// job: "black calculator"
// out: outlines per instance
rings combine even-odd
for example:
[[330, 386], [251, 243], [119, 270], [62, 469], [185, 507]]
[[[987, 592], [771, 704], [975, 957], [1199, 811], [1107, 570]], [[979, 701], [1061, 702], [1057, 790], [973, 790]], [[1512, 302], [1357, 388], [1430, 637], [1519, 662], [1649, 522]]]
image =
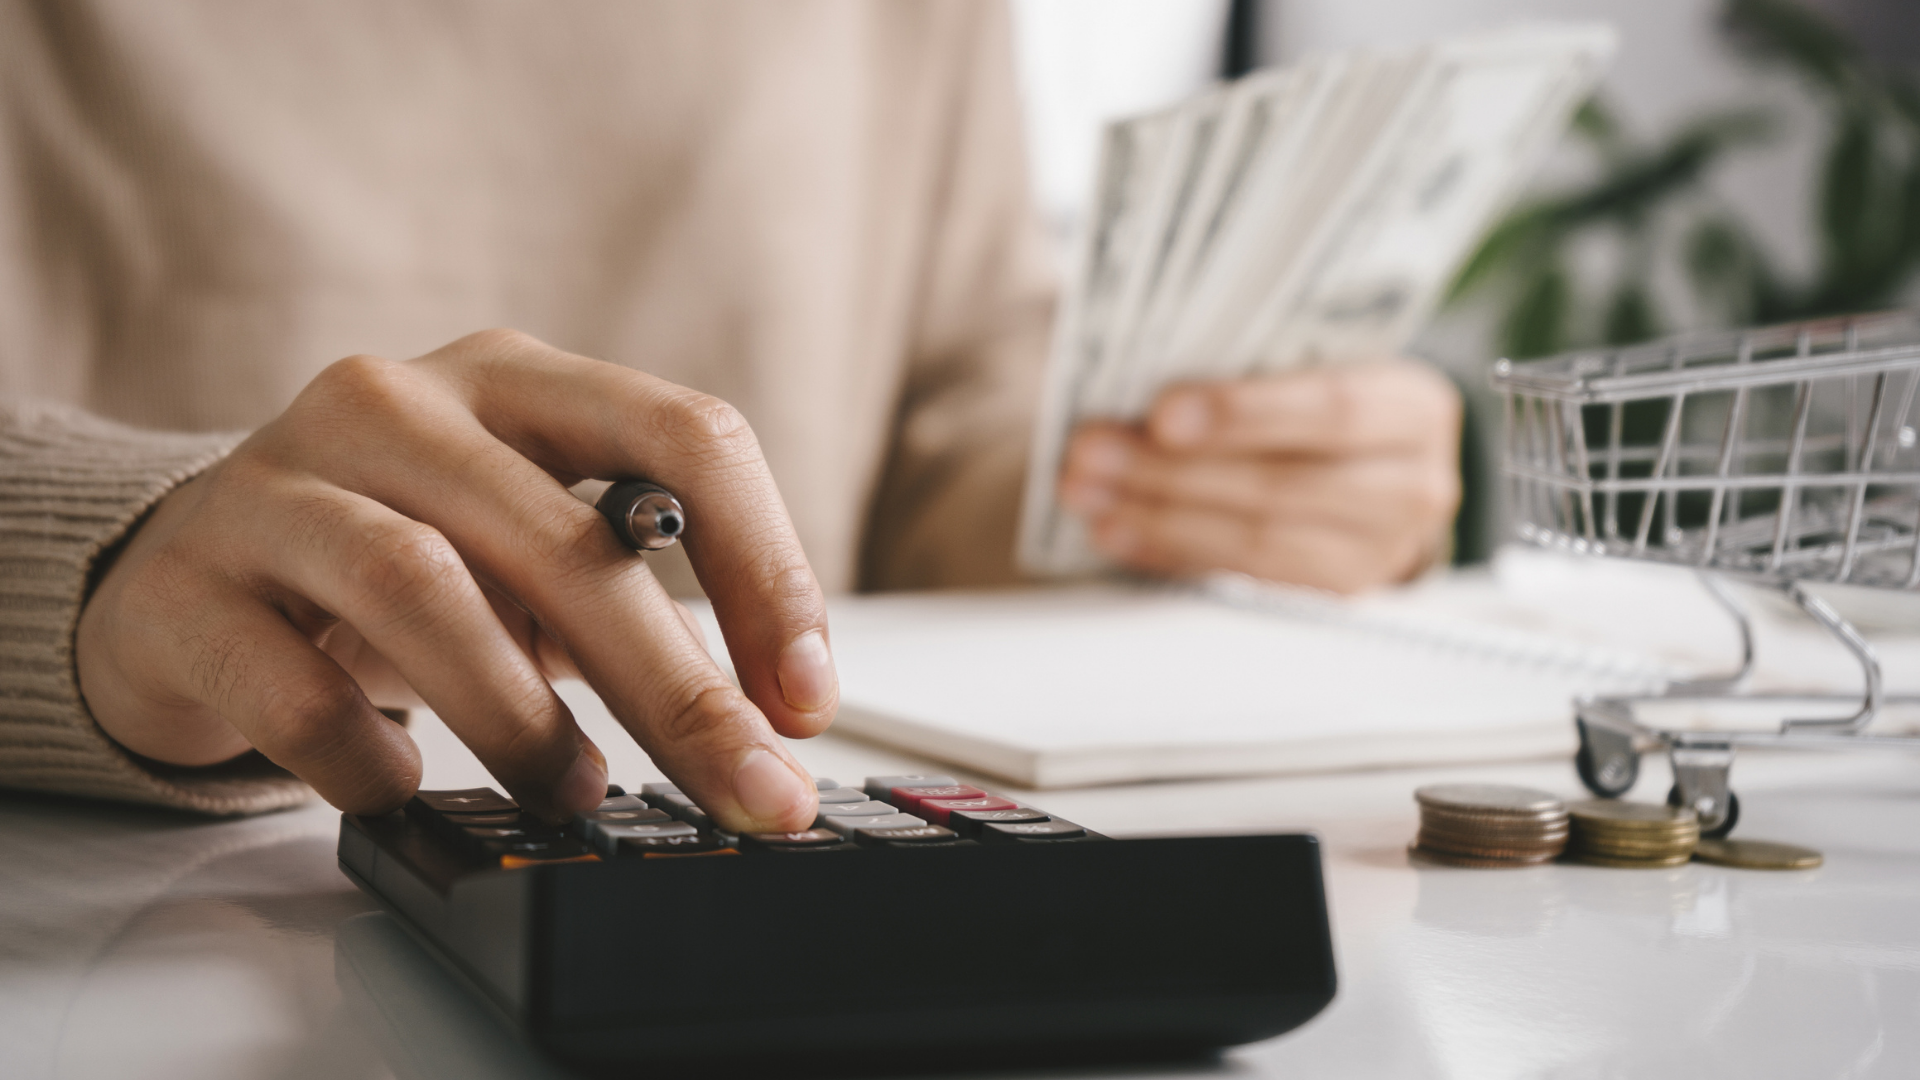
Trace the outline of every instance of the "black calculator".
[[870, 777], [858, 788], [819, 778], [820, 812], [813, 827], [798, 832], [729, 834], [672, 784], [610, 789], [602, 806], [561, 828], [542, 824], [495, 790], [422, 791], [401, 811], [383, 817], [342, 816], [340, 868], [525, 1037], [565, 1062], [597, 1072], [666, 1067], [684, 1075], [781, 1075], [1151, 1061], [1199, 1057], [1290, 1030], [1321, 1011], [1336, 989], [1317, 839], [1303, 833], [1113, 839], [1047, 812], [937, 774]]

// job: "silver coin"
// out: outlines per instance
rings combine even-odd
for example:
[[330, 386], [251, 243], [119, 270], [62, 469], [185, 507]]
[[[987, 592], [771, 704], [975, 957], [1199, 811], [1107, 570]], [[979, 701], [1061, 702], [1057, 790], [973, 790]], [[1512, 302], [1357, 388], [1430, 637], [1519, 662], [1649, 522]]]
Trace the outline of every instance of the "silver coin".
[[1415, 791], [1415, 799], [1423, 805], [1459, 811], [1489, 811], [1510, 813], [1541, 814], [1564, 810], [1562, 800], [1548, 792], [1519, 786], [1496, 784], [1439, 784], [1421, 787]]

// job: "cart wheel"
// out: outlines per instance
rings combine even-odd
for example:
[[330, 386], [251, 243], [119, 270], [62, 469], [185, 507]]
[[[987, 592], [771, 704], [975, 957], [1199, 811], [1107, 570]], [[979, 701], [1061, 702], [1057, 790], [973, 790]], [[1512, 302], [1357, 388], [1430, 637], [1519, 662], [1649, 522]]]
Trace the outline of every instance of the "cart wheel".
[[1596, 755], [1595, 742], [1586, 723], [1578, 722], [1580, 745], [1575, 758], [1576, 770], [1582, 782], [1593, 794], [1605, 798], [1617, 798], [1629, 791], [1638, 780], [1639, 756], [1628, 740], [1616, 738], [1604, 740], [1609, 744], [1601, 754]]
[[[1726, 817], [1720, 824], [1713, 828], [1702, 828], [1700, 836], [1706, 839], [1722, 839], [1731, 833], [1738, 821], [1740, 813], [1740, 805], [1737, 793], [1729, 791]], [[1676, 807], [1681, 805], [1679, 789], [1677, 785], [1670, 788], [1667, 799], [1668, 805]]]

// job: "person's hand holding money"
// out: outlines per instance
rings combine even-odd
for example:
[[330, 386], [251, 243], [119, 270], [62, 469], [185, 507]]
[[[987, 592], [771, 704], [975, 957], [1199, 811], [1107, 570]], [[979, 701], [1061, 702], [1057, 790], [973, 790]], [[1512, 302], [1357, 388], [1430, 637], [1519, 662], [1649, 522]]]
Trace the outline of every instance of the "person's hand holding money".
[[1089, 523], [1094, 543], [1105, 555], [1133, 569], [1170, 576], [1225, 569], [1274, 580], [1350, 592], [1404, 580], [1423, 569], [1439, 550], [1458, 503], [1460, 487], [1457, 460], [1461, 404], [1448, 380], [1421, 363], [1396, 360], [1204, 384], [1180, 384], [1161, 393], [1143, 424], [1085, 423], [1075, 433], [1062, 480], [1061, 500]]

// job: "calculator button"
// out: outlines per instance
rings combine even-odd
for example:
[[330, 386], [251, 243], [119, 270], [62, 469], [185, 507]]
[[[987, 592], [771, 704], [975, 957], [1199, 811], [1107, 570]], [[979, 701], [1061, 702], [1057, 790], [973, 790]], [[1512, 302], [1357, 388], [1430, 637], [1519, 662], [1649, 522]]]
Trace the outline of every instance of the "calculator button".
[[990, 822], [983, 825], [980, 836], [981, 841], [996, 842], [1018, 841], [1023, 839], [1059, 840], [1084, 838], [1086, 834], [1083, 828], [1070, 822], [1055, 820], [1041, 822]]
[[874, 800], [867, 800], [862, 802], [852, 803], [826, 804], [819, 806], [819, 815], [823, 818], [849, 816], [880, 816], [898, 813], [895, 807], [887, 803]]
[[462, 832], [467, 836], [483, 840], [524, 838], [545, 841], [556, 839], [559, 834], [551, 829], [514, 826], [495, 827], [491, 826], [464, 826]]
[[750, 833], [741, 835], [741, 842], [752, 847], [779, 847], [816, 846], [841, 843], [844, 839], [840, 833], [826, 828], [814, 828], [792, 832]]
[[667, 812], [677, 819], [702, 828], [711, 826], [711, 821], [707, 814], [692, 801], [690, 797], [680, 794], [663, 794], [649, 800], [654, 806]]
[[681, 794], [681, 790], [674, 784], [669, 782], [656, 782], [641, 785], [640, 792], [642, 797], [657, 795], [674, 795]]
[[628, 793], [621, 785], [609, 783], [607, 786], [606, 798], [610, 799], [624, 796]]
[[918, 825], [912, 826], [881, 828], [856, 828], [854, 835], [855, 840], [864, 844], [895, 843], [923, 843], [949, 841], [959, 838], [952, 830], [936, 825]]
[[887, 815], [871, 816], [849, 816], [823, 817], [818, 824], [850, 837], [857, 828], [896, 828], [920, 826], [927, 823], [922, 819], [909, 814], [896, 813]]
[[711, 853], [731, 849], [723, 846], [716, 838], [706, 834], [690, 833], [683, 835], [661, 836], [633, 836], [621, 837], [615, 845], [607, 849], [607, 853], [620, 857], [645, 856], [668, 854], [690, 854]]
[[968, 785], [947, 785], [903, 788], [895, 788], [889, 794], [889, 799], [904, 811], [912, 812], [923, 799], [977, 798], [987, 796], [987, 792]]
[[464, 814], [447, 814], [445, 820], [464, 826], [512, 826], [522, 824], [524, 819], [520, 811], [512, 812]]
[[622, 823], [630, 824], [670, 822], [674, 820], [669, 814], [660, 810], [642, 807], [638, 809], [601, 810], [582, 815], [581, 819], [605, 824]]
[[818, 791], [818, 802], [823, 805], [834, 804], [842, 804], [868, 801], [869, 797], [864, 791], [854, 788], [832, 788]]
[[622, 823], [594, 823], [593, 831], [607, 843], [621, 838], [655, 836], [691, 836], [697, 832], [694, 826], [683, 822], [668, 821], [664, 822]]
[[470, 789], [416, 792], [415, 799], [421, 804], [433, 810], [445, 813], [461, 813], [518, 811], [517, 804], [490, 788], [474, 788]]
[[986, 811], [1018, 809], [1017, 803], [998, 796], [943, 799], [923, 799], [914, 811], [936, 824], [946, 825], [950, 815], [957, 811]]
[[1028, 807], [1018, 807], [1011, 809], [983, 810], [951, 810], [943, 824], [966, 836], [977, 835], [985, 824], [995, 822], [1043, 822], [1051, 819], [1045, 812]]
[[499, 855], [515, 855], [528, 858], [568, 859], [590, 854], [589, 848], [575, 840], [564, 838], [520, 838], [486, 840], [480, 845], [484, 851]]
[[865, 780], [864, 789], [871, 797], [883, 800], [889, 798], [895, 788], [908, 787], [956, 786], [958, 782], [951, 777], [937, 774], [918, 774], [891, 776], [869, 777]]
[[648, 809], [647, 804], [638, 797], [630, 795], [623, 795], [607, 798], [596, 808], [598, 812], [605, 812], [625, 810], [643, 810]]
[[839, 788], [840, 786], [835, 780], [823, 777], [813, 777], [817, 791], [825, 791]]

